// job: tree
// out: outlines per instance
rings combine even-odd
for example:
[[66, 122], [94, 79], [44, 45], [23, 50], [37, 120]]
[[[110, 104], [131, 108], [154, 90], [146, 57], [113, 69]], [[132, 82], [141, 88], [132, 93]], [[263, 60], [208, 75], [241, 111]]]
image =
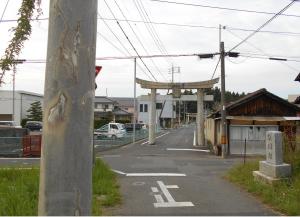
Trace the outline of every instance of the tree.
[[20, 8], [18, 11], [18, 15], [20, 16], [17, 21], [18, 25], [14, 28], [12, 30], [13, 34], [13, 38], [10, 41], [8, 46], [5, 51], [5, 53], [0, 62], [0, 67], [2, 71], [2, 73], [0, 73], [0, 87], [3, 82], [3, 79], [6, 71], [10, 70], [12, 67], [19, 63], [17, 59], [24, 45], [24, 43], [29, 37], [31, 33], [31, 22], [34, 11], [36, 9], [38, 14], [37, 18], [42, 14], [41, 7], [40, 9], [41, 0], [23, 0]]
[[40, 101], [35, 101], [37, 102], [34, 102], [30, 104], [32, 106], [26, 111], [30, 114], [27, 115], [27, 119], [35, 121], [42, 121], [42, 114], [43, 116], [42, 106]]

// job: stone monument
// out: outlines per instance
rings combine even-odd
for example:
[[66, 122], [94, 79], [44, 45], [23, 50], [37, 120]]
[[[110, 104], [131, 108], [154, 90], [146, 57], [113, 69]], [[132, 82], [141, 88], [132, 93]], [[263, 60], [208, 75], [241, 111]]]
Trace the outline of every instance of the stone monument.
[[266, 134], [266, 161], [260, 161], [259, 166], [259, 171], [253, 171], [253, 174], [256, 180], [262, 181], [271, 184], [279, 180], [288, 178], [291, 174], [291, 165], [283, 162], [283, 146], [282, 133], [278, 131], [268, 131]]

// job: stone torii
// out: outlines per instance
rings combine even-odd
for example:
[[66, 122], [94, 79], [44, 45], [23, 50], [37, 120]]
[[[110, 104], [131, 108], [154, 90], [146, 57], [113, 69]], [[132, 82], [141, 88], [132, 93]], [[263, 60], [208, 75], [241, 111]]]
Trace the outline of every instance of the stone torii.
[[156, 95], [157, 89], [172, 89], [174, 95], [180, 96], [181, 89], [197, 89], [197, 114], [196, 118], [197, 130], [197, 146], [204, 146], [205, 142], [204, 133], [204, 90], [212, 88], [219, 80], [219, 78], [214, 79], [205, 81], [195, 82], [172, 83], [164, 82], [154, 82], [140, 79], [136, 77], [136, 82], [141, 85], [142, 88], [147, 89], [151, 89], [151, 99], [149, 117], [149, 144], [155, 144], [155, 137], [156, 103]]

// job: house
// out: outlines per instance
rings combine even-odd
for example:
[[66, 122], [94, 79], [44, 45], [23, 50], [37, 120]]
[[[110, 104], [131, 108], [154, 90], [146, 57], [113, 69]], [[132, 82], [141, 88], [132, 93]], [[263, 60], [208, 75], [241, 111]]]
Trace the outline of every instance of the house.
[[123, 109], [119, 106], [119, 103], [112, 98], [110, 98], [103, 96], [96, 96], [94, 101], [95, 105], [95, 110], [94, 108], [95, 116], [95, 120], [108, 119], [110, 119], [114, 121], [114, 122], [118, 121], [127, 122], [131, 122], [133, 114]]
[[[244, 151], [244, 145], [246, 141], [247, 154], [265, 154], [265, 141], [266, 131], [277, 130], [284, 132], [286, 139], [293, 144], [291, 144], [294, 149], [296, 145], [296, 133], [299, 128], [300, 117], [299, 116], [300, 108], [277, 96], [269, 92], [265, 89], [260, 89], [230, 104], [226, 105], [227, 135], [227, 143], [229, 146], [229, 150], [231, 154], [242, 154]], [[220, 110], [208, 116], [205, 123], [205, 130], [207, 141], [216, 149], [220, 143], [221, 137], [220, 133], [221, 125], [220, 121], [221, 117]]]
[[[175, 124], [180, 123], [180, 119], [186, 120], [186, 117], [192, 117], [191, 113], [187, 113], [187, 106], [186, 102], [191, 101], [197, 101], [197, 95], [183, 95], [179, 98], [175, 98], [171, 95], [163, 95], [157, 94], [156, 99], [156, 124], [165, 127], [171, 127], [173, 122]], [[138, 112], [138, 122], [148, 124], [149, 122], [149, 113], [151, 98], [150, 100], [150, 95], [142, 95], [138, 97], [138, 104], [137, 108]], [[204, 95], [204, 102], [213, 101], [213, 95]], [[176, 109], [176, 106], [181, 107]], [[184, 111], [182, 112], [175, 112], [178, 111]]]
[[[0, 93], [0, 121], [10, 121], [14, 120], [15, 124], [17, 125], [21, 125], [21, 121], [26, 118], [28, 114], [27, 111], [31, 106], [31, 104], [37, 101], [41, 102], [42, 106], [43, 104], [43, 95], [35, 93], [24, 91], [15, 91], [14, 95], [13, 91], [9, 90], [1, 90]], [[12, 96], [15, 95], [14, 97]]]

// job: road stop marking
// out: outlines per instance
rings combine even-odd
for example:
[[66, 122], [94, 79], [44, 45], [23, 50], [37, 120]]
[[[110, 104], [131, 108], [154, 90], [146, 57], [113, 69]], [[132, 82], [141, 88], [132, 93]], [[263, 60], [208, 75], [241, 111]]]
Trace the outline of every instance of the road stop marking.
[[[156, 203], [153, 203], [155, 208], [168, 207], [191, 207], [195, 205], [191, 202], [176, 202], [168, 190], [169, 189], [176, 189], [180, 188], [176, 185], [166, 185], [161, 181], [157, 181], [157, 183], [161, 191], [159, 191], [157, 187], [151, 187], [152, 192], [155, 193], [154, 196], [156, 200]], [[167, 200], [165, 202], [162, 196], [163, 194], [164, 196]]]

